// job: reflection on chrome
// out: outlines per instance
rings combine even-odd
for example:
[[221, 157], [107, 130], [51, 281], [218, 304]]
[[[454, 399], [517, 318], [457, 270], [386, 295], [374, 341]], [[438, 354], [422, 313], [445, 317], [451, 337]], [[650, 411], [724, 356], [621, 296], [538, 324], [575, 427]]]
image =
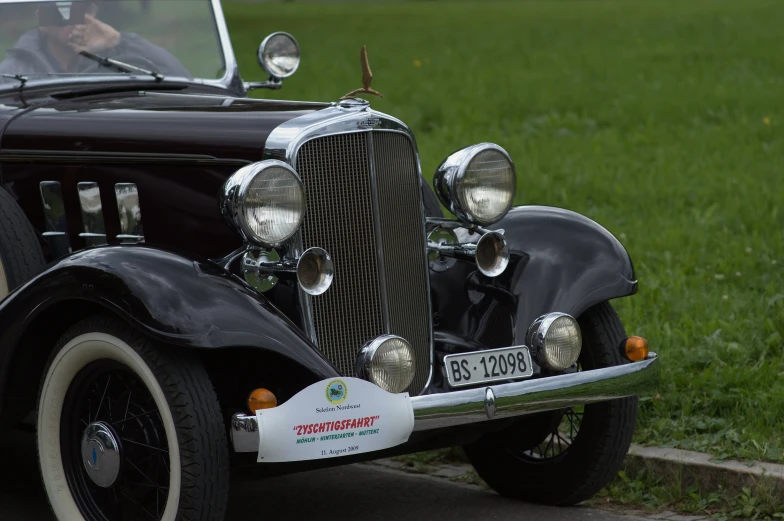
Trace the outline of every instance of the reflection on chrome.
[[132, 183], [117, 183], [115, 186], [115, 192], [120, 223], [121, 234], [116, 236], [122, 243], [135, 243], [144, 242], [144, 238], [138, 190], [136, 184]]
[[53, 258], [61, 257], [71, 252], [70, 243], [68, 233], [67, 221], [60, 182], [56, 181], [42, 181], [39, 186], [44, 209], [45, 225], [46, 230], [42, 235], [47, 238], [52, 254]]
[[[534, 413], [542, 411], [559, 409], [635, 395], [644, 395], [652, 391], [658, 381], [660, 369], [656, 353], [650, 353], [647, 360], [599, 369], [461, 391], [413, 397], [411, 401], [414, 409], [415, 430], [426, 430]], [[486, 388], [493, 389], [493, 408], [488, 406]]]
[[84, 232], [78, 235], [84, 238], [87, 246], [94, 246], [107, 244], [105, 229], [105, 223], [103, 215], [100, 192], [97, 182], [79, 182], [77, 186], [82, 216], [82, 221]]
[[435, 241], [430, 239], [431, 233], [427, 245], [429, 252], [437, 254], [441, 257], [448, 257], [475, 262], [480, 272], [489, 277], [496, 277], [504, 272], [509, 262], [509, 245], [501, 231], [489, 231], [482, 235], [476, 243], [471, 242], [465, 243], [451, 243], [444, 240]]

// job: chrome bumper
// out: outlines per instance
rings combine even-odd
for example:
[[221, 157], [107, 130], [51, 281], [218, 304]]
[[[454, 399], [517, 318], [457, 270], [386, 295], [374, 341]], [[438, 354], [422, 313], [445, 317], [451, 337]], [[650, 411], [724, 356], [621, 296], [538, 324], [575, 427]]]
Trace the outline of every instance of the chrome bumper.
[[[415, 420], [414, 431], [422, 431], [517, 416], [653, 392], [658, 381], [660, 368], [657, 355], [651, 352], [646, 360], [612, 367], [564, 375], [496, 385], [473, 389], [421, 396], [411, 397]], [[259, 437], [256, 416], [236, 414], [232, 417], [231, 431], [233, 447], [236, 452], [257, 452], [259, 448]]]

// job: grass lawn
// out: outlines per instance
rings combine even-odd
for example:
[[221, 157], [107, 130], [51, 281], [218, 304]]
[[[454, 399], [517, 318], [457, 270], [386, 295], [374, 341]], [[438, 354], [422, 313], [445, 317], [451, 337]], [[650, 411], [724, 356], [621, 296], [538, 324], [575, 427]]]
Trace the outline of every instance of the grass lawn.
[[374, 107], [405, 120], [416, 133], [424, 171], [428, 177], [447, 154], [467, 144], [491, 140], [507, 148], [517, 165], [519, 181], [517, 204], [540, 204], [571, 208], [602, 223], [625, 243], [634, 261], [640, 283], [639, 295], [614, 302], [630, 332], [646, 336], [663, 360], [663, 378], [659, 398], [643, 402], [636, 441], [708, 451], [718, 456], [784, 461], [784, 103], [784, 7], [779, 0], [649, 0], [566, 0], [478, 1], [461, 2], [317, 3], [224, 3], [244, 79], [263, 79], [254, 51], [265, 34], [281, 29], [293, 33], [302, 45], [303, 63], [280, 92], [256, 91], [256, 96], [331, 101], [360, 85], [359, 48], [367, 43], [376, 87], [386, 97], [372, 100]]

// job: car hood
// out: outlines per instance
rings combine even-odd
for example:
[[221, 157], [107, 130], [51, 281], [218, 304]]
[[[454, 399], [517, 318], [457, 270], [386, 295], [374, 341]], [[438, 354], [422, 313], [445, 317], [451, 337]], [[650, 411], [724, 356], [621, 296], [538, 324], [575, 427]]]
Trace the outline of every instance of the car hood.
[[262, 100], [230, 96], [136, 91], [48, 101], [42, 105], [3, 111], [6, 124], [0, 124], [0, 154], [15, 154], [61, 153], [69, 155], [132, 155], [206, 157], [214, 159], [257, 161], [261, 159], [267, 137], [275, 127], [293, 118], [324, 108], [330, 104]]

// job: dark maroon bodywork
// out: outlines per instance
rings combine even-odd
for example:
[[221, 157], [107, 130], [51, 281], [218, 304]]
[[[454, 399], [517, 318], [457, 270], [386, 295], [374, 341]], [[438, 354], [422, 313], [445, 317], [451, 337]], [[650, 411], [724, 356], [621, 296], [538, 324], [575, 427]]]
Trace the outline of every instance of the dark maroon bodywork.
[[[273, 354], [291, 377], [275, 394], [283, 399], [316, 380], [339, 374], [302, 332], [295, 281], [281, 281], [272, 291], [259, 295], [237, 274], [212, 261], [239, 249], [243, 242], [219, 212], [218, 195], [224, 181], [243, 165], [264, 159], [265, 142], [273, 129], [291, 119], [326, 107], [330, 104], [272, 101], [243, 98], [224, 90], [191, 86], [152, 87], [128, 84], [90, 90], [28, 89], [0, 95], [0, 183], [18, 202], [39, 234], [44, 231], [44, 216], [39, 185], [42, 180], [61, 182], [72, 254], [52, 261], [47, 270], [0, 302], [0, 410], [23, 414], [33, 403], [46, 355], [44, 347], [53, 345], [66, 323], [92, 312], [110, 310], [156, 341], [207, 353], [209, 374], [217, 386], [227, 416], [244, 402], [250, 379], [261, 381], [268, 367], [250, 352]], [[562, 209], [528, 206], [515, 208], [493, 228], [503, 229], [510, 244], [511, 262], [503, 275], [492, 279], [480, 274], [473, 263], [462, 262], [443, 273], [430, 271], [435, 351], [433, 377], [426, 393], [447, 391], [441, 368], [444, 354], [522, 344], [531, 321], [548, 312], [559, 311], [578, 316], [594, 304], [636, 292], [633, 265], [622, 245], [606, 230], [588, 218]], [[118, 246], [119, 220], [114, 193], [115, 183], [135, 183], [138, 187], [145, 239], [144, 246]], [[77, 183], [85, 181], [99, 182], [108, 246], [85, 249]], [[425, 182], [422, 193], [428, 216], [441, 216], [440, 206]]]
[[[115, 183], [126, 182], [138, 184], [144, 218], [147, 243], [164, 245], [207, 257], [220, 257], [240, 246], [241, 240], [227, 226], [218, 209], [217, 194], [224, 181], [242, 165], [261, 160], [267, 136], [279, 123], [328, 105], [321, 104], [277, 102], [219, 95], [173, 92], [146, 92], [138, 90], [65, 99], [39, 98], [33, 101], [38, 107], [0, 106], [0, 177], [2, 184], [18, 201], [37, 229], [44, 230], [39, 183], [44, 180], [60, 181], [68, 215], [70, 241], [74, 251], [83, 248], [76, 184], [82, 181], [98, 181], [103, 198], [112, 197]], [[112, 200], [102, 200], [109, 244], [120, 242], [112, 239], [119, 233], [116, 203]], [[163, 227], [152, 223], [167, 223]]]

